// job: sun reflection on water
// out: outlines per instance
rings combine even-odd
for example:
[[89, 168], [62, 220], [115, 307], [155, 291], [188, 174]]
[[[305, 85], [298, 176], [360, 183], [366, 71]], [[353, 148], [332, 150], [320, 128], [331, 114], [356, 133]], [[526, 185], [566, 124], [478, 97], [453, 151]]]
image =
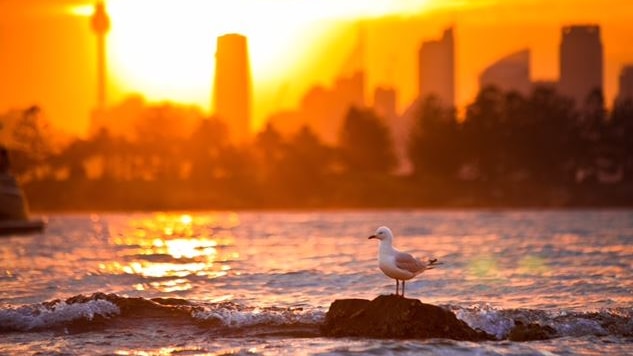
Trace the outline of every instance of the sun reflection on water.
[[[194, 216], [187, 214], [172, 214], [158, 213], [151, 217], [136, 220], [131, 219], [128, 228], [111, 236], [111, 242], [120, 248], [119, 260], [100, 264], [99, 268], [102, 272], [135, 275], [150, 280], [135, 284], [135, 290], [155, 289], [165, 293], [189, 290], [193, 288], [190, 278], [195, 277], [217, 278], [225, 276], [233, 270], [232, 263], [240, 259], [240, 255], [234, 248], [234, 237], [226, 232], [226, 226], [235, 226], [240, 223], [236, 214], [223, 215], [223, 219], [212, 214], [204, 216]], [[222, 227], [225, 234], [219, 235], [213, 231]]]

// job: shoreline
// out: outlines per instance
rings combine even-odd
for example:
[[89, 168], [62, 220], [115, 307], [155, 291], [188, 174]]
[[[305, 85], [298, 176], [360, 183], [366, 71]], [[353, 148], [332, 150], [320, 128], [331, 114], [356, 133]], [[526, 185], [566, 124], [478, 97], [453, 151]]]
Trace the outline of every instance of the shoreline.
[[566, 185], [519, 184], [509, 183], [499, 184], [428, 182], [418, 181], [408, 178], [370, 178], [366, 180], [344, 180], [335, 182], [327, 181], [315, 187], [287, 187], [282, 183], [265, 183], [248, 181], [218, 180], [206, 182], [172, 181], [132, 181], [124, 182], [101, 180], [31, 182], [23, 185], [30, 211], [38, 213], [108, 211], [116, 212], [133, 211], [183, 211], [236, 210], [241, 211], [256, 210], [277, 211], [292, 210], [296, 211], [389, 210], [552, 210], [633, 209], [633, 184], [602, 185], [598, 184]]

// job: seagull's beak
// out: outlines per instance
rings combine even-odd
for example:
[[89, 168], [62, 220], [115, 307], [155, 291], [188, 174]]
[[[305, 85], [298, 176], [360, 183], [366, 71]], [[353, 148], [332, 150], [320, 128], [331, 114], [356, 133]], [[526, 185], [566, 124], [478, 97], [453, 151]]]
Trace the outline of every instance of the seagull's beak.
[[375, 239], [379, 238], [375, 235], [372, 235], [367, 238], [369, 239]]

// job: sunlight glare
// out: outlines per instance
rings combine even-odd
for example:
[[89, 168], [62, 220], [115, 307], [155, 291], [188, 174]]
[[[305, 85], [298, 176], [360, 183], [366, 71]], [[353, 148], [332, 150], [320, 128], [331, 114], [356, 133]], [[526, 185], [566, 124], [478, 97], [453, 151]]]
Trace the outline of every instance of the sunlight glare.
[[205, 256], [211, 261], [213, 260], [215, 255], [217, 255], [217, 250], [213, 247], [218, 246], [216, 242], [212, 240], [183, 239], [166, 240], [167, 250], [168, 254], [177, 259], [180, 258], [191, 258]]
[[94, 12], [94, 6], [85, 4], [83, 5], [74, 5], [69, 7], [68, 10], [69, 13], [75, 16], [86, 17], [91, 17]]
[[192, 215], [184, 214], [186, 215], [182, 215], [180, 218], [181, 223], [186, 224], [184, 225], [189, 225], [191, 224], [193, 220], [191, 216]]
[[[108, 39], [108, 61], [115, 85], [129, 92], [141, 92], [150, 101], [168, 100], [197, 105], [210, 111], [215, 56], [216, 38], [225, 33], [239, 33], [247, 36], [254, 92], [278, 89], [283, 83], [296, 81], [297, 75], [301, 75], [306, 61], [315, 61], [323, 52], [323, 43], [342, 22], [352, 22], [389, 15], [404, 15], [420, 12], [434, 0], [324, 0], [320, 1], [304, 0], [243, 0], [221, 1], [193, 0], [180, 1], [166, 0], [108, 0], [106, 5], [112, 24]], [[91, 16], [93, 11], [90, 5], [72, 6], [68, 12], [76, 16]]]

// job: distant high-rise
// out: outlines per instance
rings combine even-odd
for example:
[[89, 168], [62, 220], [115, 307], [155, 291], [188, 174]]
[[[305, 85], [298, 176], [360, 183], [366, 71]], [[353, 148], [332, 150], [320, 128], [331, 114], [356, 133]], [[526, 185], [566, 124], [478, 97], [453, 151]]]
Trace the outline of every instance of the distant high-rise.
[[91, 27], [97, 37], [97, 110], [103, 110], [106, 105], [107, 70], [106, 61], [106, 46], [105, 41], [106, 35], [110, 28], [110, 22], [108, 14], [107, 15], [103, 1], [98, 1], [95, 5], [95, 9], [91, 21]]
[[600, 34], [600, 27], [597, 25], [575, 25], [563, 27], [562, 32], [562, 39], [560, 47], [560, 74], [559, 89], [562, 94], [569, 97], [575, 101], [575, 105], [579, 108], [583, 107], [589, 94], [595, 90], [603, 91], [603, 47]]
[[302, 112], [303, 119], [308, 126], [325, 142], [329, 144], [335, 144], [338, 140], [343, 120], [346, 114], [351, 107], [364, 108], [364, 72], [360, 71], [356, 71], [348, 76], [340, 76], [336, 78], [332, 87], [325, 87], [317, 86], [310, 89], [303, 97], [300, 104]]
[[483, 71], [479, 78], [479, 82], [480, 90], [487, 86], [494, 86], [503, 91], [516, 91], [524, 95], [528, 94], [531, 87], [530, 68], [530, 52], [527, 48], [518, 52], [509, 55], [497, 61]]
[[633, 64], [623, 67], [620, 73], [619, 80], [619, 85], [618, 94], [616, 99], [618, 103], [622, 103], [628, 101], [633, 102]]
[[217, 38], [216, 61], [213, 105], [216, 115], [227, 124], [232, 140], [236, 142], [243, 142], [248, 140], [251, 135], [250, 127], [251, 105], [250, 70], [246, 37], [238, 34], [227, 34]]
[[431, 95], [436, 96], [444, 106], [451, 107], [455, 107], [455, 67], [454, 32], [453, 28], [449, 28], [444, 31], [441, 40], [428, 41], [424, 42], [421, 47], [419, 53], [419, 97], [425, 97]]
[[379, 87], [375, 89], [374, 96], [374, 110], [378, 116], [386, 120], [389, 125], [392, 125], [397, 115], [396, 109], [397, 105], [397, 99], [396, 90], [391, 87]]

